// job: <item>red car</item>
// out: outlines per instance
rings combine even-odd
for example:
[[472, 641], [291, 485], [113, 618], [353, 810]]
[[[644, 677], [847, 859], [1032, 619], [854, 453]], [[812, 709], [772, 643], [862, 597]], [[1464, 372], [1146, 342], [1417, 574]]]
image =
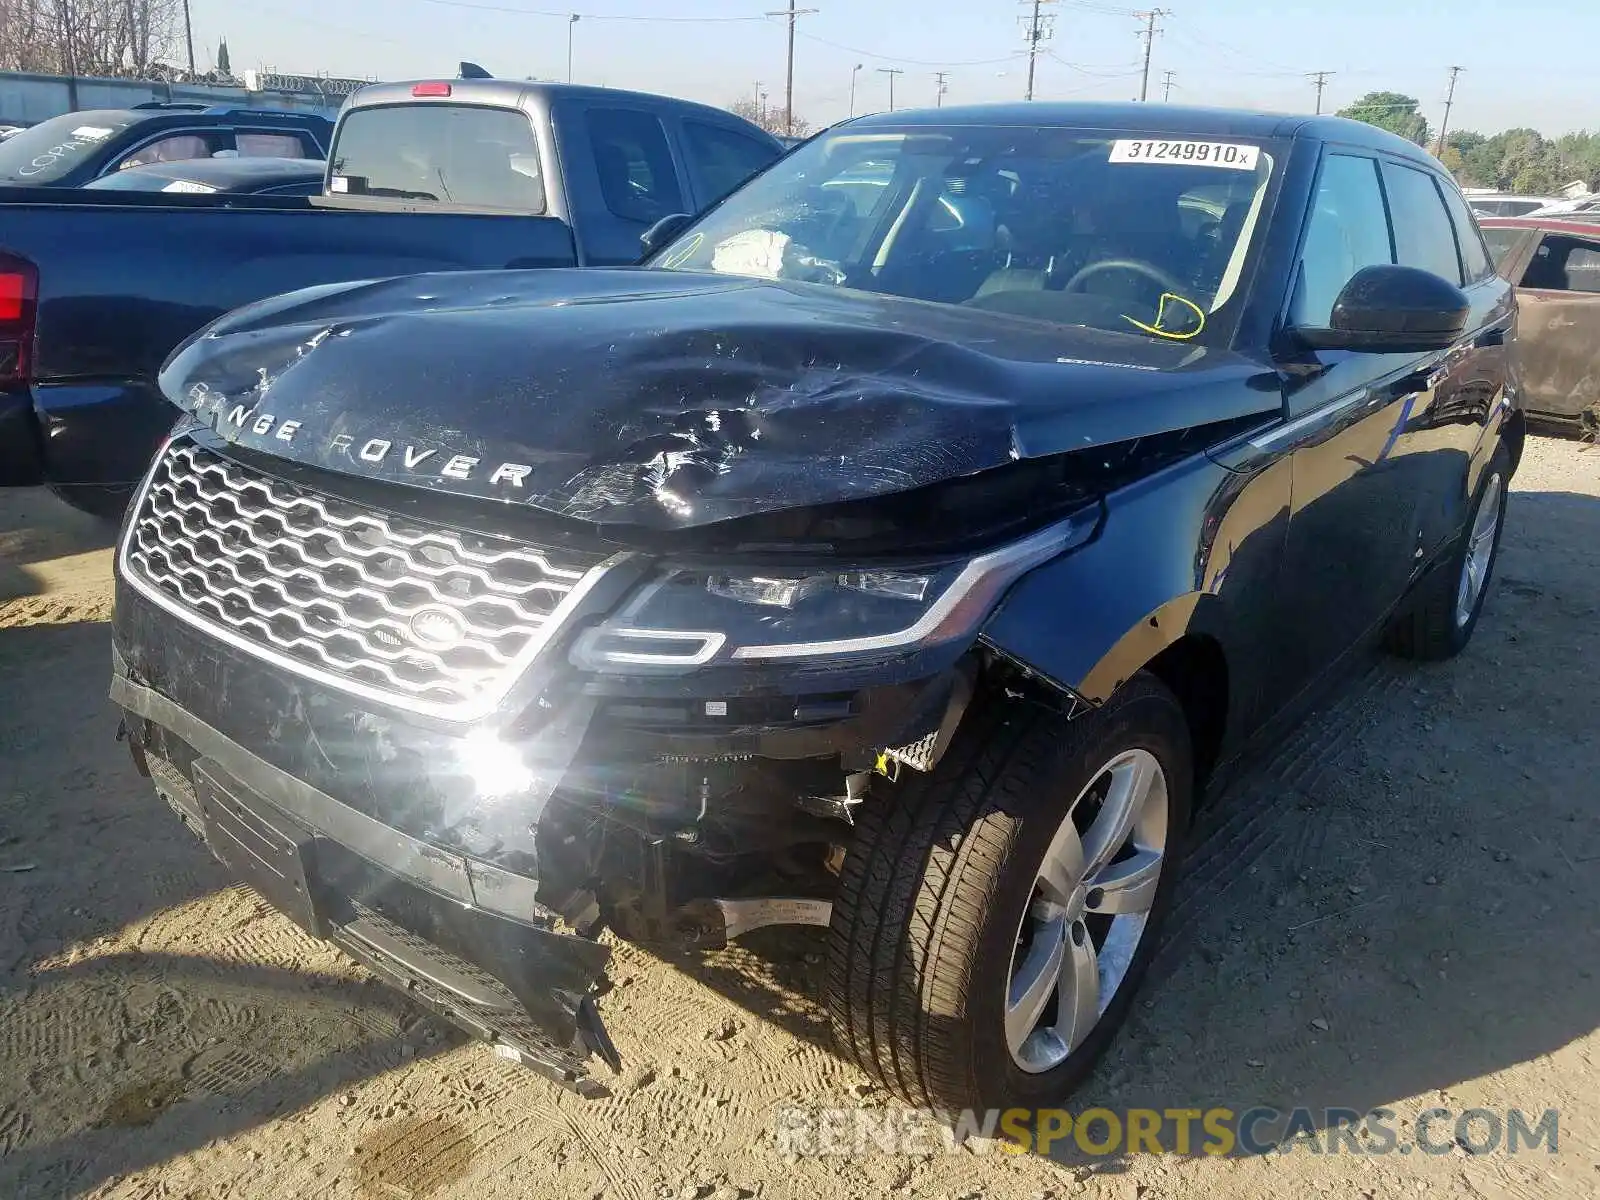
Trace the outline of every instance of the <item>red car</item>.
[[1581, 428], [1590, 433], [1600, 432], [1600, 220], [1571, 217], [1486, 218], [1479, 221], [1501, 276], [1516, 286], [1520, 312], [1516, 342], [1528, 415]]

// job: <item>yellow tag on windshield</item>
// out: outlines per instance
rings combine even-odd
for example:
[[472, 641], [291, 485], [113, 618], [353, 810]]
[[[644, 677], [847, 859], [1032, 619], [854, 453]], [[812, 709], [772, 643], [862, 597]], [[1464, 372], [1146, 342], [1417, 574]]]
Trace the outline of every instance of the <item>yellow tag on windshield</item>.
[[[1204, 329], [1206, 322], [1206, 313], [1196, 303], [1184, 297], [1168, 292], [1161, 296], [1154, 325], [1144, 323], [1124, 313], [1123, 318], [1138, 329], [1152, 335], [1172, 340], [1189, 340], [1199, 335]], [[1198, 322], [1192, 330], [1181, 332], [1171, 331], [1161, 327], [1165, 322], [1170, 301], [1193, 312]]]

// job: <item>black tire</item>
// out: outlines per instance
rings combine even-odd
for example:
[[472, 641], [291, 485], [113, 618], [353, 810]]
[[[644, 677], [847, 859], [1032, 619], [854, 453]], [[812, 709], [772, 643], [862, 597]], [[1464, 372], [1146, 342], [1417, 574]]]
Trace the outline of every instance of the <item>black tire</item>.
[[[1188, 727], [1177, 699], [1155, 678], [1141, 672], [1101, 709], [1072, 721], [1042, 709], [994, 703], [987, 713], [974, 711], [933, 773], [903, 781], [867, 804], [842, 870], [828, 941], [825, 997], [840, 1052], [911, 1105], [952, 1109], [1040, 1105], [1060, 1099], [1086, 1075], [1124, 1018], [1155, 948], [1169, 900], [1192, 803], [1193, 766]], [[1136, 748], [1154, 754], [1168, 781], [1167, 835], [1162, 870], [1142, 937], [1122, 983], [1088, 1035], [1059, 1066], [1037, 1073], [1024, 1072], [1014, 1061], [1005, 1036], [1005, 994], [1023, 917], [1028, 912], [1038, 870], [1071, 805], [1117, 755]]]
[[50, 490], [60, 499], [72, 507], [109, 523], [116, 524], [120, 523], [133, 494], [133, 488], [127, 485], [109, 486], [78, 484], [58, 484], [50, 486]]
[[[1512, 469], [1509, 449], [1502, 443], [1484, 471], [1466, 522], [1450, 553], [1419, 581], [1406, 605], [1388, 629], [1384, 642], [1385, 648], [1397, 656], [1417, 661], [1443, 661], [1460, 654], [1472, 637], [1491, 586], [1501, 540]], [[1495, 494], [1496, 514], [1485, 574], [1474, 603], [1464, 618], [1458, 613], [1458, 591], [1477, 520], [1491, 489]]]

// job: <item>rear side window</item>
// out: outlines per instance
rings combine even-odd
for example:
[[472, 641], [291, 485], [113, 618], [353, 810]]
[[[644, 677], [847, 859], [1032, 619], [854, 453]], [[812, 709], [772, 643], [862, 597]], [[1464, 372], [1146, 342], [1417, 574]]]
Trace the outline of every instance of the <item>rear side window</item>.
[[541, 214], [547, 205], [534, 130], [527, 115], [518, 110], [447, 104], [403, 104], [351, 110], [340, 125], [333, 156], [329, 190], [335, 193], [404, 199]]
[[665, 132], [660, 120], [649, 113], [633, 110], [597, 108], [589, 110], [587, 123], [604, 203], [613, 214], [627, 220], [648, 224], [670, 215], [686, 211]]
[[1457, 285], [1464, 283], [1456, 242], [1456, 236], [1438, 186], [1432, 176], [1419, 170], [1385, 161], [1383, 171], [1400, 265], [1427, 270]]
[[692, 120], [685, 120], [683, 126], [687, 151], [708, 189], [707, 204], [719, 200], [752, 176], [762, 170], [778, 157], [780, 151], [775, 147], [729, 129]]
[[1290, 317], [1292, 325], [1308, 328], [1327, 328], [1337, 297], [1353, 276], [1365, 267], [1393, 262], [1388, 222], [1375, 159], [1331, 153], [1324, 160], [1309, 220]]
[[236, 145], [240, 157], [261, 157], [286, 158], [320, 157], [320, 151], [307, 140], [298, 135], [285, 133], [239, 130], [236, 135]]
[[1475, 283], [1492, 276], [1494, 266], [1476, 221], [1461, 194], [1452, 186], [1439, 184], [1453, 224], [1460, 252], [1461, 263], [1467, 283]]

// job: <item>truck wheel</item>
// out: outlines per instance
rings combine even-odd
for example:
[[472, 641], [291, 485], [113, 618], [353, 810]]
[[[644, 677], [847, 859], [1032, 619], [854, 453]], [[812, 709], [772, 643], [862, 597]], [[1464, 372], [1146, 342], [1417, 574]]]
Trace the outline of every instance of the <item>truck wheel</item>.
[[1511, 468], [1509, 452], [1502, 444], [1484, 472], [1470, 518], [1451, 553], [1420, 581], [1407, 607], [1390, 628], [1385, 639], [1386, 648], [1398, 656], [1421, 661], [1442, 661], [1460, 653], [1471, 639], [1485, 602], [1503, 530]]
[[825, 996], [841, 1052], [910, 1104], [955, 1109], [1036, 1105], [1059, 1100], [1087, 1073], [1124, 1018], [1153, 951], [1170, 895], [1191, 802], [1193, 770], [1188, 726], [1176, 698], [1153, 677], [1140, 673], [1099, 710], [1071, 721], [1047, 711], [1011, 709], [991, 718], [975, 712], [936, 768], [863, 805], [856, 839], [844, 861], [829, 934]]

